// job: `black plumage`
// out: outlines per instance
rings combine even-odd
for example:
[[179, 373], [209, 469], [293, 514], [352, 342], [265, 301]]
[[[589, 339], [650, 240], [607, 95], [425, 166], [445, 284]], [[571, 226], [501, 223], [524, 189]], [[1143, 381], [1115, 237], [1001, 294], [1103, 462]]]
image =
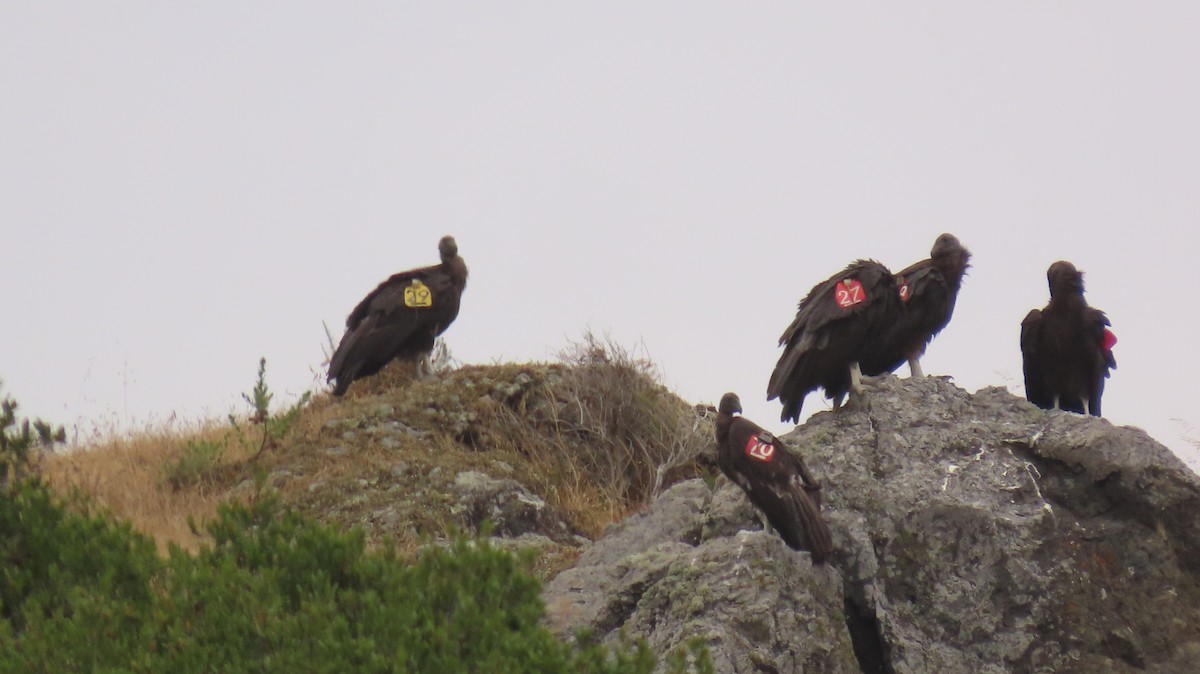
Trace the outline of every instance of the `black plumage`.
[[805, 395], [819, 387], [838, 404], [849, 390], [861, 391], [859, 364], [868, 349], [895, 320], [902, 308], [895, 278], [885, 266], [872, 260], [859, 260], [825, 281], [815, 286], [799, 304], [796, 317], [780, 337], [779, 344], [785, 347], [768, 383], [768, 400], [779, 398], [783, 405], [781, 421], [798, 421]]
[[1103, 311], [1089, 306], [1084, 296], [1083, 275], [1070, 262], [1058, 261], [1051, 265], [1047, 273], [1051, 299], [1044, 309], [1030, 311], [1022, 322], [1020, 340], [1027, 400], [1044, 409], [1061, 409], [1101, 417], [1101, 401], [1106, 379], [1117, 365], [1111, 349], [1117, 340], [1108, 327], [1110, 323]]
[[870, 377], [892, 372], [905, 362], [909, 364], [912, 376], [924, 376], [919, 361], [933, 337], [946, 327], [951, 319], [964, 275], [969, 265], [970, 253], [953, 234], [944, 233], [938, 237], [932, 248], [930, 258], [920, 261], [895, 274], [898, 290], [903, 308], [877, 342], [871, 345], [860, 364], [862, 373]]
[[820, 484], [809, 473], [801, 457], [789, 450], [783, 442], [751, 421], [740, 416], [742, 409], [739, 397], [733, 393], [727, 393], [721, 398], [715, 423], [718, 448], [718, 464], [723, 473], [741, 488], [756, 508], [760, 510], [788, 546], [796, 550], [810, 550], [814, 563], [824, 563], [832, 552], [832, 538], [828, 527], [820, 515]]
[[443, 333], [459, 314], [461, 296], [466, 284], [468, 271], [453, 237], [445, 236], [439, 242], [440, 264], [395, 274], [379, 285], [356, 306], [347, 319], [347, 328], [329, 364], [327, 380], [334, 384], [333, 395], [342, 396], [353, 381], [376, 373], [394, 359], [418, 360], [417, 375], [424, 376], [429, 367], [428, 360], [437, 336]]

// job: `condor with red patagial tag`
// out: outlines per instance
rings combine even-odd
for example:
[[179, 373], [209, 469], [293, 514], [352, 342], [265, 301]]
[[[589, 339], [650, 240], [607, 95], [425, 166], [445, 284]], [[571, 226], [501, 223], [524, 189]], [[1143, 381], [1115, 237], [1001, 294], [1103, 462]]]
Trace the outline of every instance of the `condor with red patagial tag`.
[[809, 472], [800, 456], [792, 452], [776, 437], [749, 420], [739, 416], [742, 411], [740, 400], [735, 393], [726, 393], [720, 401], [715, 422], [718, 451], [717, 462], [723, 473], [743, 490], [754, 506], [764, 514], [767, 520], [791, 549], [810, 551], [814, 563], [824, 563], [832, 552], [832, 538], [827, 525], [820, 515], [820, 484]]
[[861, 363], [862, 375], [873, 376], [893, 372], [907, 361], [912, 377], [923, 376], [920, 360], [933, 337], [946, 327], [951, 319], [963, 278], [969, 265], [970, 253], [953, 234], [944, 233], [937, 238], [931, 250], [930, 258], [916, 263], [895, 274], [903, 310], [883, 334], [879, 341], [870, 347]]
[[800, 301], [796, 317], [780, 337], [779, 344], [785, 348], [768, 383], [768, 400], [779, 398], [783, 405], [781, 421], [798, 421], [805, 395], [819, 387], [823, 388], [826, 397], [834, 399], [836, 407], [849, 390], [862, 393], [860, 364], [889, 325], [896, 321], [902, 307], [896, 280], [886, 267], [875, 261], [859, 260], [815, 287]]
[[1044, 409], [1059, 409], [1101, 417], [1101, 401], [1106, 379], [1117, 365], [1111, 350], [1117, 339], [1108, 328], [1110, 323], [1103, 311], [1089, 306], [1084, 296], [1083, 274], [1069, 262], [1059, 261], [1051, 265], [1047, 273], [1051, 299], [1044, 309], [1030, 311], [1022, 322], [1020, 340], [1027, 400]]
[[443, 333], [458, 315], [461, 297], [467, 281], [468, 271], [453, 237], [445, 236], [439, 242], [440, 264], [398, 273], [387, 279], [365, 297], [348, 316], [346, 330], [329, 364], [327, 380], [334, 384], [333, 395], [342, 396], [353, 381], [376, 373], [394, 359], [417, 360], [417, 377], [430, 375], [429, 359], [437, 336]]

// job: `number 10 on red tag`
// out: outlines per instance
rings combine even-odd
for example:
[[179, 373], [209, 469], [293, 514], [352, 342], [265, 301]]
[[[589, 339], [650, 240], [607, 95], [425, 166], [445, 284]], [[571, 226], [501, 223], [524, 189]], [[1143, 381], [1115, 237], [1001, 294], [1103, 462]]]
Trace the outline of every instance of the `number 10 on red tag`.
[[756, 437], [752, 436], [748, 441], [745, 447], [745, 451], [747, 455], [754, 459], [767, 462], [771, 461], [775, 450], [775, 446], [771, 444], [762, 442]]
[[835, 299], [838, 305], [844, 309], [848, 308], [862, 302], [866, 299], [865, 292], [861, 283], [857, 280], [848, 278], [841, 281], [835, 288]]

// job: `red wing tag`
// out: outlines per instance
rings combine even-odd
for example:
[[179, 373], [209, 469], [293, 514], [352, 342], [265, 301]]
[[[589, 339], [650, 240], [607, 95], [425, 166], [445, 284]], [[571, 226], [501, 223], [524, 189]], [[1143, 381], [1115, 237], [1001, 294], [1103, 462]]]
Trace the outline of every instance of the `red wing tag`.
[[776, 449], [774, 445], [760, 441], [757, 436], [752, 436], [748, 441], [745, 447], [746, 454], [752, 458], [761, 461], [767, 462], [771, 461]]
[[899, 285], [899, 295], [902, 302], [907, 302], [910, 298], [908, 281], [902, 277], [898, 279]]
[[1103, 344], [1106, 352], [1111, 352], [1114, 345], [1115, 346], [1118, 340], [1114, 333], [1110, 329], [1106, 328], [1104, 330], [1104, 337]]
[[847, 309], [859, 303], [863, 302], [866, 298], [865, 292], [861, 283], [855, 279], [848, 278], [843, 280], [835, 286], [835, 300], [840, 307]]

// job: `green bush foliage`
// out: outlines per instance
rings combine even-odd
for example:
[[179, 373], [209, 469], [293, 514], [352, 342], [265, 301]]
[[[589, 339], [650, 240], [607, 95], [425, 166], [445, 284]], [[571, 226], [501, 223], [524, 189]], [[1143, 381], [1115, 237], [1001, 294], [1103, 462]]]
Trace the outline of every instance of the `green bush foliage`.
[[0, 400], [0, 485], [7, 485], [10, 479], [20, 479], [28, 473], [32, 465], [31, 451], [38, 447], [48, 448], [57, 443], [65, 442], [65, 429], [60, 426], [56, 428], [41, 420], [18, 419], [17, 414], [19, 404], [6, 394]]
[[275, 671], [436, 672], [477, 671], [554, 672], [570, 666], [571, 652], [537, 624], [542, 614], [537, 581], [526, 573], [516, 558], [481, 541], [459, 539], [447, 548], [429, 547], [412, 564], [399, 562], [391, 551], [367, 552], [361, 531], [345, 533], [309, 522], [294, 513], [280, 511], [270, 498], [252, 508], [228, 507], [210, 529], [215, 544], [194, 557], [176, 550], [170, 559], [164, 602], [168, 608], [160, 646], [165, 666], [178, 672], [237, 671], [265, 668]]
[[154, 597], [152, 580], [161, 566], [152, 541], [133, 532], [130, 527], [101, 517], [75, 513], [56, 502], [44, 485], [32, 478], [10, 488], [0, 505], [0, 672], [98, 671], [99, 664], [120, 662], [124, 654], [135, 651], [143, 641], [141, 633], [151, 622]]
[[[643, 642], [624, 641], [614, 647], [598, 645], [582, 634], [572, 646], [559, 641], [540, 624], [543, 614], [538, 581], [528, 572], [533, 559], [494, 547], [485, 539], [460, 537], [445, 545], [427, 545], [414, 561], [400, 560], [392, 549], [368, 550], [361, 530], [339, 531], [283, 509], [277, 497], [261, 496], [249, 505], [226, 505], [207, 529], [212, 540], [194, 555], [174, 547], [166, 560], [158, 556], [152, 539], [95, 510], [80, 496], [65, 501], [53, 495], [33, 470], [9, 471], [0, 486], [0, 672], [446, 672], [573, 672], [616, 674], [653, 671], [656, 660]], [[38, 442], [49, 444], [57, 434], [38, 421], [36, 438], [15, 416], [16, 404], [4, 399], [1, 457], [7, 467], [28, 467], [28, 450]], [[669, 659], [669, 672], [712, 671], [701, 649], [692, 648]]]
[[[64, 441], [65, 432], [42, 421], [17, 420], [18, 404], [6, 395], [0, 403], [0, 485], [0, 626], [0, 671], [96, 671], [92, 664], [111, 660], [139, 644], [139, 632], [148, 624], [153, 600], [152, 579], [160, 566], [152, 540], [135, 534], [128, 525], [88, 514], [84, 501], [72, 502], [73, 510], [56, 501], [35, 470], [30, 450]], [[61, 647], [71, 643], [95, 643], [87, 649]], [[60, 662], [60, 668], [46, 667], [47, 662]]]
[[655, 661], [643, 643], [628, 643], [613, 649], [587, 644], [571, 647], [558, 641], [539, 622], [542, 616], [538, 582], [525, 571], [525, 561], [482, 540], [460, 538], [446, 546], [430, 546], [413, 562], [400, 561], [391, 551], [367, 552], [360, 531], [342, 533], [279, 510], [277, 501], [268, 498], [251, 507], [227, 507], [209, 529], [214, 541], [195, 556], [175, 548], [166, 561], [159, 558], [150, 539], [105, 518], [57, 505], [42, 486], [30, 480], [0, 505], [0, 525], [4, 533], [0, 672], [130, 671], [135, 672], [562, 672], [650, 672]]
[[[655, 659], [643, 642], [624, 642], [611, 649], [581, 637], [573, 647], [557, 640], [540, 623], [543, 614], [538, 581], [527, 572], [532, 559], [493, 547], [486, 539], [459, 538], [446, 545], [428, 545], [414, 561], [399, 560], [393, 550], [367, 550], [361, 530], [340, 531], [282, 509], [277, 498], [261, 497], [249, 506], [227, 505], [208, 529], [212, 542], [193, 555], [174, 547], [166, 560], [157, 555], [153, 541], [124, 524], [93, 511], [82, 498], [63, 503], [33, 474], [6, 482], [0, 502], [0, 672], [589, 672], [611, 674], [653, 671]], [[696, 658], [675, 657], [670, 671], [685, 671]], [[11, 447], [10, 427], [25, 427], [10, 417], [2, 431]]]

